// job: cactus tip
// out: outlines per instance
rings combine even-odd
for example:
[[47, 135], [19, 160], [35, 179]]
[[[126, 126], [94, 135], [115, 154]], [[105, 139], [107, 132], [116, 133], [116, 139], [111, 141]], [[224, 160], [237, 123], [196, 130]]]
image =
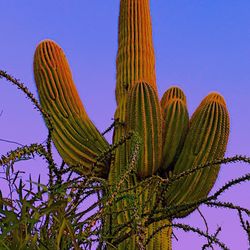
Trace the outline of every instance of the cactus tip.
[[214, 91], [210, 93], [209, 93], [202, 102], [202, 104], [214, 102], [218, 103], [224, 106], [226, 106], [226, 103], [224, 97], [219, 93]]

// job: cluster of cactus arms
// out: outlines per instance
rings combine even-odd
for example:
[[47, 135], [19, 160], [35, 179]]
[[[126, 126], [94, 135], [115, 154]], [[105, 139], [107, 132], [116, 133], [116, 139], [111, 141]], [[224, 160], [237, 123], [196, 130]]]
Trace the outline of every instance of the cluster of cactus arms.
[[[52, 139], [63, 160], [77, 172], [87, 177], [92, 176], [106, 179], [111, 187], [109, 191], [113, 192], [118, 182], [121, 189], [126, 191], [109, 206], [110, 216], [104, 220], [104, 234], [109, 242], [107, 249], [139, 249], [141, 243], [149, 250], [165, 250], [172, 249], [171, 242], [172, 229], [171, 224], [172, 219], [186, 216], [192, 212], [196, 207], [183, 210], [163, 219], [149, 221], [147, 218], [161, 217], [169, 207], [176, 207], [197, 201], [206, 197], [215, 183], [220, 167], [219, 165], [200, 169], [178, 179], [159, 191], [159, 180], [165, 180], [193, 169], [198, 166], [224, 157], [229, 134], [229, 117], [225, 101], [220, 94], [213, 92], [204, 98], [194, 113], [189, 119], [185, 94], [179, 87], [172, 87], [166, 91], [161, 99], [159, 99], [156, 83], [155, 68], [155, 61], [152, 37], [152, 29], [150, 13], [149, 0], [120, 0], [119, 26], [116, 83], [116, 96], [117, 108], [114, 116], [115, 124], [112, 145], [119, 144], [112, 152], [112, 157], [104, 157], [102, 161], [98, 161], [99, 157], [111, 147], [89, 118], [78, 95], [67, 60], [61, 48], [54, 42], [50, 40], [44, 40], [37, 47], [34, 58], [34, 73], [40, 101], [43, 109], [49, 113], [53, 124]], [[129, 176], [124, 177], [130, 163], [134, 150], [138, 151], [134, 167]], [[132, 133], [140, 142], [139, 147], [135, 148], [135, 140], [129, 139], [122, 143], [118, 142]], [[130, 226], [139, 218], [144, 218], [134, 226]], [[153, 211], [161, 211], [156, 217]]]

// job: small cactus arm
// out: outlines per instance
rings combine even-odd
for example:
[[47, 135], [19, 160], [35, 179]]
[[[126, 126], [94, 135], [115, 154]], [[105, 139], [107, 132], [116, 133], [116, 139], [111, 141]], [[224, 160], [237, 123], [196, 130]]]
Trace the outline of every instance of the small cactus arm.
[[[229, 117], [225, 102], [222, 96], [217, 93], [211, 93], [204, 99], [191, 117], [189, 130], [187, 134], [183, 148], [174, 167], [173, 174], [176, 175], [216, 159], [219, 159], [224, 157], [229, 134]], [[212, 188], [216, 180], [219, 170], [219, 165], [213, 166], [199, 170], [184, 178], [178, 180], [170, 186], [166, 196], [166, 205], [177, 205], [194, 202], [195, 201], [206, 197]], [[185, 212], [178, 215], [179, 218], [185, 216], [195, 209], [195, 206], [194, 209], [190, 209]]]
[[[103, 177], [107, 176], [109, 168], [108, 162], [96, 163], [99, 154], [108, 147], [108, 143], [98, 131], [94, 125], [88, 117], [80, 99], [73, 81], [70, 69], [66, 58], [61, 48], [54, 42], [50, 40], [45, 40], [40, 43], [36, 49], [34, 57], [34, 71], [35, 79], [39, 95], [40, 102], [42, 106], [51, 116], [53, 123], [52, 139], [58, 151], [66, 163], [71, 166], [76, 167], [75, 170], [84, 175], [89, 175], [95, 173], [96, 176]], [[93, 164], [97, 165], [93, 168]]]
[[[155, 91], [151, 86], [145, 82], [140, 82], [135, 84], [131, 89], [128, 95], [126, 114], [126, 127], [128, 131], [136, 131], [140, 136], [142, 140], [142, 151], [139, 157], [137, 164], [137, 175], [140, 179], [151, 176], [156, 173], [156, 172], [160, 166], [161, 157], [162, 153], [162, 120], [159, 100]], [[130, 154], [130, 147], [128, 151]]]
[[176, 87], [172, 87], [165, 92], [161, 100], [161, 105], [163, 117], [163, 139], [164, 143], [163, 148], [162, 167], [162, 174], [166, 173], [171, 171], [183, 146], [186, 135], [188, 130], [189, 122], [189, 118], [186, 103], [186, 98], [183, 92], [180, 88]]

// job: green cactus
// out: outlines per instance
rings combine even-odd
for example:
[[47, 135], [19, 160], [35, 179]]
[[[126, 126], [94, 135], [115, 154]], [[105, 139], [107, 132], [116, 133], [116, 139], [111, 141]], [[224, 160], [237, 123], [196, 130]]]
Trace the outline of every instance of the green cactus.
[[[229, 133], [229, 118], [225, 102], [222, 96], [216, 93], [211, 93], [203, 100], [191, 118], [189, 128], [183, 148], [174, 167], [173, 173], [178, 174], [194, 167], [216, 159], [222, 158], [225, 152]], [[179, 180], [171, 186], [167, 194], [166, 203], [169, 205], [177, 205], [186, 202], [191, 202], [205, 197], [213, 187], [219, 171], [219, 166], [215, 166], [200, 170], [185, 178], [185, 180]], [[187, 211], [187, 213], [181, 214], [179, 216], [186, 216], [191, 211]]]
[[[162, 151], [162, 120], [159, 100], [153, 88], [148, 84], [144, 82], [138, 82], [133, 86], [128, 94], [126, 112], [126, 125], [127, 131], [135, 131], [139, 134], [142, 139], [143, 143], [142, 147], [143, 151], [140, 156], [137, 165], [137, 173], [139, 178], [144, 178], [153, 175], [157, 171], [160, 166], [160, 163]], [[128, 147], [128, 154], [130, 150]]]
[[[150, 223], [150, 214], [154, 214], [157, 209], [164, 213], [164, 208], [186, 204], [206, 197], [216, 181], [219, 170], [219, 166], [205, 168], [184, 177], [172, 183], [166, 188], [162, 189], [156, 179], [151, 181], [153, 175], [157, 175], [161, 178], [168, 178], [194, 168], [199, 165], [223, 157], [225, 152], [229, 134], [229, 117], [225, 102], [222, 96], [216, 93], [209, 94], [201, 103], [189, 121], [185, 95], [179, 87], [173, 87], [167, 90], [160, 101], [158, 97], [155, 73], [155, 64], [149, 4], [149, 0], [120, 0], [118, 48], [117, 58], [116, 93], [117, 108], [115, 114], [116, 125], [113, 136], [113, 144], [117, 144], [120, 140], [131, 132], [139, 136], [141, 144], [135, 169], [123, 180], [120, 188], [128, 191], [109, 207], [110, 215], [105, 218], [105, 226], [106, 236], [110, 237], [108, 249], [138, 249], [140, 244], [146, 244], [146, 249], [151, 250], [157, 249], [162, 250], [172, 249], [171, 244], [172, 229], [170, 225], [174, 216]], [[115, 148], [114, 157], [99, 162], [98, 157], [110, 147], [108, 143], [94, 125], [88, 117], [77, 93], [66, 58], [61, 48], [54, 42], [50, 40], [45, 40], [38, 45], [34, 58], [34, 72], [41, 105], [50, 114], [53, 124], [52, 138], [57, 149], [64, 161], [77, 172], [86, 176], [95, 176], [107, 179], [111, 187], [110, 192], [126, 173], [134, 147], [133, 140], [129, 140]], [[143, 213], [149, 215], [134, 227], [124, 226], [115, 236], [118, 226], [130, 224], [137, 218], [142, 218]], [[197, 207], [193, 207], [181, 212], [176, 213], [174, 217], [185, 217]], [[114, 239], [123, 234], [130, 234], [123, 241], [113, 246]]]
[[162, 165], [162, 169], [165, 172], [169, 172], [176, 162], [176, 158], [179, 154], [182, 148], [188, 128], [189, 119], [186, 104], [186, 98], [182, 90], [177, 87], [173, 87], [165, 92], [161, 100], [161, 104], [163, 116], [163, 137], [164, 143], [163, 150]]
[[[79, 97], [73, 81], [70, 69], [65, 56], [61, 48], [54, 42], [50, 40], [44, 40], [36, 49], [34, 59], [34, 73], [41, 104], [43, 108], [51, 114], [54, 126], [54, 130], [52, 136], [54, 142], [57, 149], [66, 163], [76, 167], [79, 172], [85, 175], [92, 174], [92, 166], [95, 162], [98, 155], [107, 148], [108, 143], [95, 127], [88, 117]], [[94, 170], [96, 175], [100, 177], [108, 176], [109, 162], [98, 165]]]

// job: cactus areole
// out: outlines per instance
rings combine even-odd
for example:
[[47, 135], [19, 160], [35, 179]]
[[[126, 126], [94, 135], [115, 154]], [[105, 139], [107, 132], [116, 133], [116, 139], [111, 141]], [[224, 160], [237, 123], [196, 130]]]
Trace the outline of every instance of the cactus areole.
[[[213, 160], [224, 157], [229, 134], [229, 116], [224, 98], [218, 93], [213, 92], [204, 98], [190, 119], [185, 95], [179, 87], [170, 87], [159, 100], [157, 89], [155, 71], [155, 60], [153, 44], [149, 0], [120, 0], [120, 6], [118, 41], [118, 49], [116, 61], [116, 87], [115, 92], [117, 107], [114, 116], [116, 123], [113, 136], [113, 145], [119, 145], [111, 152], [112, 157], [103, 157], [104, 160], [99, 160], [101, 155], [105, 154], [112, 147], [94, 125], [88, 116], [80, 99], [73, 81], [69, 65], [63, 51], [54, 41], [44, 40], [37, 47], [34, 58], [34, 73], [40, 101], [42, 108], [50, 114], [53, 124], [52, 139], [62, 159], [78, 173], [87, 177], [92, 176], [106, 179], [110, 185], [109, 196], [118, 188], [124, 192], [119, 199], [114, 199], [109, 208], [109, 214], [104, 220], [102, 237], [107, 239], [107, 249], [132, 249], [167, 250], [172, 249], [171, 242], [172, 229], [171, 224], [172, 219], [186, 216], [198, 207], [194, 207], [170, 213], [171, 206], [176, 207], [207, 197], [215, 182], [220, 168], [218, 165], [204, 168], [162, 186], [162, 180], [168, 180], [177, 175]], [[126, 138], [129, 134], [133, 137], [120, 144], [121, 138]]]

